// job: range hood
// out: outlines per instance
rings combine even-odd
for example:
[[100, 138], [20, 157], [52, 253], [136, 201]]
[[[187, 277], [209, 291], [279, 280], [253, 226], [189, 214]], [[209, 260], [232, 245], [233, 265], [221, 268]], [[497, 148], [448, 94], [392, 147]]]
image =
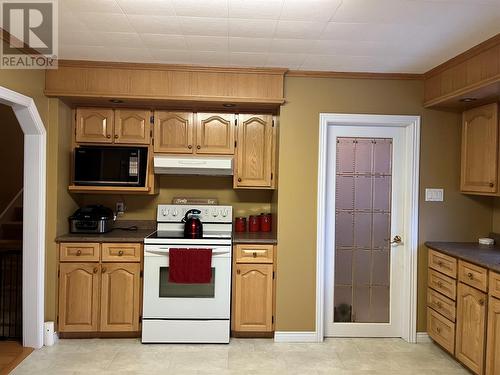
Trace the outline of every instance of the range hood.
[[180, 156], [160, 155], [156, 154], [154, 157], [154, 173], [157, 174], [184, 175], [199, 175], [222, 176], [228, 176], [233, 175], [233, 160], [232, 156], [224, 157], [206, 157]]

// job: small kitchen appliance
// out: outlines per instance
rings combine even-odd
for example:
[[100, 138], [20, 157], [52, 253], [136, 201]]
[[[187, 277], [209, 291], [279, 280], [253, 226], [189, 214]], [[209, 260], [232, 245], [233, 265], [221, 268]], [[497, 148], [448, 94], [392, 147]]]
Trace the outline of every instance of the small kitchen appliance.
[[187, 238], [194, 238], [192, 239], [202, 238], [203, 234], [203, 226], [199, 216], [201, 213], [201, 211], [197, 209], [191, 209], [186, 212], [182, 222], [184, 222], [184, 237]]
[[[159, 205], [157, 209], [157, 231], [144, 239], [144, 257], [142, 343], [229, 343], [230, 325], [231, 263], [232, 255], [232, 207], [215, 205]], [[203, 249], [211, 249], [211, 276], [209, 282], [195, 283], [184, 283], [174, 282], [170, 276], [170, 251], [173, 256], [180, 251], [199, 251]], [[187, 218], [186, 223], [192, 218], [194, 224], [198, 218], [204, 225], [199, 237], [185, 236], [185, 224], [182, 218]]]
[[79, 208], [69, 219], [70, 233], [105, 233], [112, 230], [116, 217], [113, 211], [109, 208], [99, 205], [89, 205]]

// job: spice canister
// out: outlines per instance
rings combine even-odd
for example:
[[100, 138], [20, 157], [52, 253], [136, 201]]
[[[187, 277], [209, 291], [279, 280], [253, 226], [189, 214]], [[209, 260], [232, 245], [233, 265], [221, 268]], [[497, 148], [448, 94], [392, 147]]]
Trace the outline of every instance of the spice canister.
[[246, 218], [244, 217], [236, 217], [235, 220], [235, 232], [245, 232], [246, 230]]
[[249, 223], [248, 221], [249, 232], [256, 232], [260, 231], [260, 223], [259, 216], [252, 215], [250, 216], [249, 217]]
[[266, 214], [262, 213], [264, 214], [259, 215], [260, 226], [260, 230], [263, 232], [270, 232], [272, 227], [272, 216], [270, 213]]

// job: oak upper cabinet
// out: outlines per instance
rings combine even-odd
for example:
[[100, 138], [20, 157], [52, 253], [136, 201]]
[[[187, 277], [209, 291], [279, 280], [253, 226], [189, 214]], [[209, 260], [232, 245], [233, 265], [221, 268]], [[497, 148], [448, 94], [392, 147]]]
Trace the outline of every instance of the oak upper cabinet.
[[99, 303], [100, 266], [96, 263], [61, 263], [59, 270], [59, 311], [58, 326], [60, 331], [81, 332], [89, 331], [87, 332], [98, 331]]
[[234, 331], [249, 331], [268, 332], [272, 331], [273, 292], [273, 268], [272, 264], [236, 264], [235, 289]]
[[462, 136], [461, 173], [461, 191], [468, 193], [478, 193], [495, 195], [499, 193], [498, 182], [499, 157], [498, 150], [499, 143], [498, 132], [498, 104], [491, 104], [471, 109], [463, 113]]
[[275, 131], [272, 115], [258, 115], [240, 114], [237, 129], [237, 134], [236, 163], [234, 177], [234, 188], [275, 188], [275, 174], [274, 169]]
[[486, 318], [487, 298], [486, 294], [461, 282], [458, 283], [457, 304], [457, 310], [456, 341], [455, 356], [475, 373], [480, 374], [484, 374], [484, 361], [486, 338]]
[[196, 154], [215, 154], [217, 155], [234, 154], [235, 144], [234, 146], [235, 136], [235, 114], [200, 113], [196, 113]]
[[112, 109], [96, 108], [76, 108], [76, 122], [75, 139], [77, 143], [113, 143], [114, 121], [114, 114]]
[[161, 153], [188, 154], [193, 154], [193, 148], [194, 114], [190, 112], [179, 112], [155, 111], [154, 118], [154, 152]]
[[101, 298], [100, 331], [139, 331], [140, 286], [141, 282], [140, 275], [140, 263], [110, 263], [108, 264], [103, 264], [101, 269], [102, 285]]
[[151, 112], [143, 110], [117, 109], [114, 112], [114, 142], [122, 144], [149, 144], [151, 136], [150, 124]]
[[489, 298], [488, 316], [487, 352], [486, 361], [486, 375], [500, 375], [500, 300], [492, 297]]

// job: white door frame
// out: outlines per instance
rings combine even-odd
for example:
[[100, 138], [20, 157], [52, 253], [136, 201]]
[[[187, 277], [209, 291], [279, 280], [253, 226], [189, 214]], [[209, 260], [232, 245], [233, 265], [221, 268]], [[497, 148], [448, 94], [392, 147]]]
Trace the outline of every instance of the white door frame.
[[323, 113], [320, 115], [319, 138], [318, 188], [317, 205], [317, 238], [316, 287], [316, 341], [321, 342], [324, 338], [325, 281], [326, 221], [326, 180], [328, 147], [327, 130], [328, 126], [390, 126], [406, 128], [406, 163], [405, 167], [408, 172], [406, 176], [406, 185], [408, 189], [405, 199], [405, 211], [409, 220], [405, 220], [405, 229], [404, 238], [408, 250], [404, 260], [405, 267], [404, 276], [402, 306], [403, 311], [402, 326], [402, 338], [409, 342], [416, 343], [417, 296], [417, 267], [418, 245], [418, 207], [419, 185], [419, 157], [420, 135], [420, 116], [377, 115], [343, 114]]
[[24, 170], [23, 217], [22, 284], [22, 322], [23, 346], [28, 347], [39, 348], [43, 346], [44, 304], [45, 237], [46, 187], [46, 130], [40, 116], [33, 99], [1, 86], [0, 87], [0, 103], [11, 106], [24, 133]]

